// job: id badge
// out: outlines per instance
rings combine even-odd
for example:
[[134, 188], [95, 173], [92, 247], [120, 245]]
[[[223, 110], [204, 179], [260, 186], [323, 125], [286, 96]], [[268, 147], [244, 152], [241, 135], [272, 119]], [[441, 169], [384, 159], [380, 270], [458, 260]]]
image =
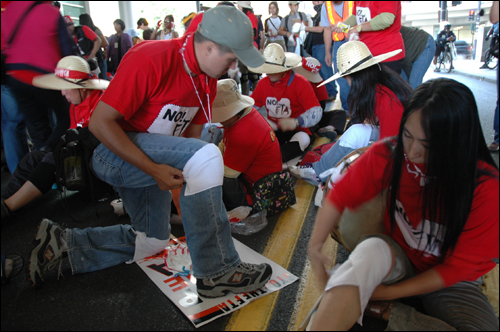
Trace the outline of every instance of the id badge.
[[114, 44], [114, 48], [118, 48], [118, 42], [115, 42]]

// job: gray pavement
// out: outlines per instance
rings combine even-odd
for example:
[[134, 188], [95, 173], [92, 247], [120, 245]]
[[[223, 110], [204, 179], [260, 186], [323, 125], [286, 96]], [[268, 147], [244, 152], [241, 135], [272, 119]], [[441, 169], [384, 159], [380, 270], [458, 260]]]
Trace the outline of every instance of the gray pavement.
[[[122, 265], [96, 272], [73, 276], [66, 262], [63, 266], [64, 277], [57, 281], [57, 271], [51, 271], [46, 279], [46, 284], [39, 290], [31, 289], [22, 274], [1, 287], [1, 330], [195, 330], [191, 324], [170, 300], [164, 296], [137, 265]], [[15, 218], [1, 221], [1, 253], [19, 252], [27, 259], [36, 229], [42, 217], [49, 218], [67, 227], [79, 228], [105, 226], [129, 222], [128, 217], [119, 217], [113, 214], [108, 200], [90, 204], [78, 193], [69, 193], [66, 199], [62, 199], [58, 191], [54, 190], [17, 213]], [[434, 73], [431, 67], [423, 80], [438, 77], [451, 77], [469, 86], [476, 97], [487, 143], [491, 142], [493, 113], [497, 97], [495, 70], [479, 70], [481, 63], [464, 60], [455, 62], [455, 70], [451, 73]], [[279, 293], [267, 330], [286, 330], [292, 318], [295, 299], [301, 290], [299, 281]], [[317, 208], [311, 204], [288, 270], [300, 277], [306, 266], [306, 248], [314, 223]], [[280, 215], [268, 219], [269, 225], [260, 233], [250, 236], [234, 236], [240, 241], [258, 252], [262, 252], [269, 240]], [[352, 330], [383, 330], [386, 325], [382, 322], [365, 317], [364, 326], [355, 325]], [[198, 329], [202, 331], [225, 330], [231, 316], [226, 316]], [[182, 226], [174, 225], [171, 232], [177, 236], [183, 236]], [[347, 258], [347, 251], [340, 249], [336, 261], [341, 262]], [[10, 175], [2, 170], [2, 187], [6, 184]], [[493, 154], [497, 162], [499, 154]]]

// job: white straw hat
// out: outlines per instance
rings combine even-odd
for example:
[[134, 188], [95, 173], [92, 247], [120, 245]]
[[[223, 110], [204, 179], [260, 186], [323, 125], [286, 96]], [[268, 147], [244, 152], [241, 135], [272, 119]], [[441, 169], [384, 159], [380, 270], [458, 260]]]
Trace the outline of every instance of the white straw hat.
[[306, 57], [308, 58], [303, 58], [301, 64], [295, 67], [294, 66], [294, 71], [298, 74], [303, 76], [313, 83], [319, 83], [323, 80], [319, 73], [320, 69], [322, 66], [320, 62], [316, 59], [312, 57]]
[[33, 85], [42, 88], [56, 90], [79, 89], [94, 89], [103, 90], [107, 88], [109, 84], [109, 81], [100, 79], [93, 79], [90, 75], [90, 68], [87, 62], [83, 58], [76, 56], [66, 56], [58, 62], [55, 70], [55, 74], [49, 74], [38, 76], [33, 79]]
[[394, 56], [403, 51], [400, 49], [373, 57], [369, 49], [363, 42], [357, 41], [350, 41], [339, 47], [337, 54], [337, 64], [338, 72], [333, 76], [322, 83], [318, 87], [344, 76], [360, 71]]
[[292, 69], [296, 66], [301, 63], [302, 59], [300, 55], [294, 53], [288, 52], [284, 52], [283, 48], [278, 44], [272, 43], [267, 46], [263, 52], [263, 56], [265, 60], [264, 64], [256, 68], [248, 67], [249, 70], [255, 73], [261, 73], [272, 74], [281, 73]]
[[247, 8], [253, 10], [253, 8], [251, 6], [251, 1], [237, 1], [237, 5], [243, 8]]
[[217, 90], [217, 94], [212, 106], [213, 112], [212, 117], [212, 121], [216, 123], [225, 121], [229, 119], [246, 108], [253, 106], [254, 102], [253, 98], [240, 94], [237, 83], [231, 79], [218, 80]]

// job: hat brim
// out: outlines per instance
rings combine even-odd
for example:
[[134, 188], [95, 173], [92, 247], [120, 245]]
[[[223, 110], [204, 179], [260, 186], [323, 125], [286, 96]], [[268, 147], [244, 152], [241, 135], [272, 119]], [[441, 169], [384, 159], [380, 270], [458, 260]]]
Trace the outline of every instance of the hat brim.
[[248, 67], [258, 67], [264, 64], [265, 60], [261, 53], [252, 45], [250, 48], [244, 49], [237, 49], [231, 48], [231, 49], [235, 54], [240, 61]]
[[257, 67], [248, 66], [249, 70], [255, 73], [259, 73], [272, 74], [280, 73], [291, 70], [302, 62], [302, 57], [294, 53], [289, 52], [285, 52], [286, 61], [284, 66], [270, 63], [265, 63]]
[[398, 54], [402, 52], [402, 48], [397, 50], [393, 51], [374, 57], [362, 64], [358, 67], [348, 73], [343, 74], [340, 72], [338, 72], [333, 76], [326, 80], [317, 87], [319, 87], [324, 85], [341, 77], [349, 75], [367, 68], [371, 66], [381, 62]]
[[58, 77], [53, 74], [49, 74], [36, 77], [33, 80], [33, 85], [41, 88], [55, 90], [83, 89], [88, 89], [105, 90], [108, 86], [110, 82], [106, 80], [98, 79], [90, 79], [80, 84], [76, 84], [65, 80]]
[[245, 95], [241, 95], [241, 98], [235, 102], [225, 106], [221, 107], [217, 107], [213, 106], [212, 113], [212, 122], [219, 123], [225, 121], [229, 119], [244, 109], [254, 106], [254, 99], [250, 97]]
[[294, 68], [295, 73], [299, 74], [303, 76], [311, 82], [314, 83], [319, 83], [323, 80], [319, 73], [313, 73], [308, 71], [301, 66], [303, 65], [301, 65]]

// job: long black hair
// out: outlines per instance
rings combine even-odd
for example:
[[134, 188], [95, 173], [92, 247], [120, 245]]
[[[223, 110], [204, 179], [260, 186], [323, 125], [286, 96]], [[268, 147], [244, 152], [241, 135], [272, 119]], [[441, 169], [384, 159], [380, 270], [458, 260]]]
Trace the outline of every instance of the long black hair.
[[79, 21], [80, 25], [84, 25], [89, 27], [89, 28], [95, 32], [96, 31], [96, 27], [93, 22], [90, 15], [86, 13], [79, 15]]
[[396, 73], [382, 64], [380, 65], [374, 65], [349, 75], [351, 79], [351, 85], [348, 97], [348, 102], [349, 112], [360, 122], [367, 120], [371, 124], [376, 125], [375, 107], [376, 99], [376, 89], [378, 84], [383, 85], [393, 92], [404, 107], [412, 92], [412, 88]]
[[[494, 176], [487, 171], [478, 169], [478, 161], [483, 161], [497, 168], [486, 145], [479, 118], [476, 102], [472, 93], [466, 86], [454, 80], [443, 78], [428, 81], [418, 86], [410, 98], [403, 114], [396, 146], [393, 153], [393, 165], [386, 170], [390, 175], [390, 192], [388, 205], [392, 232], [395, 224], [396, 201], [405, 160], [403, 142], [403, 133], [406, 122], [412, 113], [421, 110], [421, 124], [428, 142], [426, 180], [422, 198], [414, 197], [422, 201], [422, 223], [429, 222], [431, 233], [444, 235], [434, 243], [428, 243], [426, 247], [433, 248], [440, 245], [440, 259], [444, 260], [449, 250], [453, 251], [470, 213], [475, 189], [483, 175]], [[423, 224], [422, 229], [428, 226]]]

